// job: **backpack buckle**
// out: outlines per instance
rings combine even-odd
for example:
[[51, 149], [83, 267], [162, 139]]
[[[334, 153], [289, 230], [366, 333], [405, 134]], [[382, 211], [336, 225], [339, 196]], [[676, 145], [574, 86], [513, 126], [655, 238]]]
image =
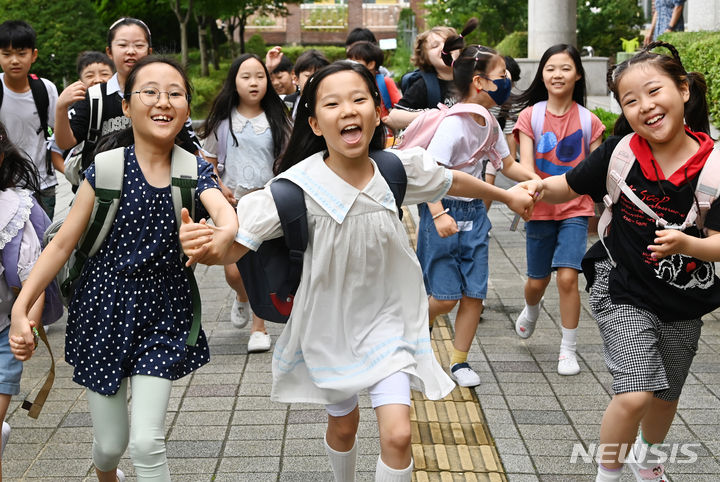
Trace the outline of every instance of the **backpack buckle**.
[[298, 263], [302, 263], [304, 258], [304, 251], [300, 250], [296, 250], [290, 249], [288, 255], [288, 257], [291, 262]]
[[603, 196], [603, 203], [606, 207], [607, 208], [611, 208], [613, 204], [613, 202], [611, 197], [609, 194], [605, 194], [607, 195]]

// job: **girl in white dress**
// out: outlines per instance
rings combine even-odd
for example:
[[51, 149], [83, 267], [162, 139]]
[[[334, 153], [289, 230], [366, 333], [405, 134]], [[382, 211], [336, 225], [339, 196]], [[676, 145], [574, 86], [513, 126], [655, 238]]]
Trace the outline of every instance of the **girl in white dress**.
[[[278, 166], [279, 176], [290, 180], [304, 189], [310, 235], [302, 276], [288, 323], [276, 343], [273, 358], [272, 400], [282, 402], [308, 402], [325, 404], [329, 416], [325, 444], [336, 481], [354, 481], [357, 452], [356, 436], [359, 420], [357, 393], [368, 388], [379, 426], [381, 451], [376, 470], [376, 481], [410, 481], [413, 467], [410, 446], [410, 388], [420, 390], [430, 399], [440, 399], [449, 393], [454, 385], [433, 356], [427, 322], [428, 306], [420, 267], [400, 221], [392, 193], [369, 154], [369, 149], [382, 149], [386, 132], [380, 120], [380, 97], [373, 75], [362, 65], [339, 61], [316, 72], [306, 84], [289, 144]], [[467, 174], [442, 168], [420, 148], [397, 152], [407, 173], [406, 204], [442, 199], [446, 193], [500, 200], [525, 217], [530, 214], [535, 194], [501, 190]], [[204, 245], [212, 239], [214, 228], [192, 222], [185, 213], [180, 238], [191, 262], [222, 264], [233, 262], [268, 239], [282, 235], [282, 227], [268, 186], [241, 199], [237, 209], [240, 225], [235, 241], [222, 258], [207, 253]]]

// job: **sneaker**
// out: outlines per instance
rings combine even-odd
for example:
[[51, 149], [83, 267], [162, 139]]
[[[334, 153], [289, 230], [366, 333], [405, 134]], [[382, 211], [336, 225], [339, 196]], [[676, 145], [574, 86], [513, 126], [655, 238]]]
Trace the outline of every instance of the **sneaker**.
[[269, 334], [257, 331], [251, 333], [248, 343], [248, 352], [251, 353], [260, 352], [264, 352], [269, 350], [271, 346], [271, 338]]
[[576, 353], [567, 351], [569, 352], [561, 352], [559, 356], [558, 362], [558, 366], [557, 371], [559, 375], [568, 376], [575, 375], [580, 372], [580, 368], [577, 360]]
[[625, 465], [629, 467], [634, 475], [637, 482], [669, 482], [669, 480], [665, 474], [663, 464], [658, 464], [657, 466], [647, 469], [641, 469], [638, 463], [626, 461]]
[[116, 470], [116, 474], [118, 482], [125, 482], [125, 476], [123, 472], [118, 468]]
[[10, 435], [11, 429], [10, 425], [6, 422], [3, 421], [2, 426], [1, 444], [0, 453], [0, 457], [1, 457], [6, 445]]
[[[534, 332], [537, 321], [537, 316], [534, 320], [529, 316], [527, 304], [525, 306], [518, 317], [515, 324], [515, 328], [516, 332], [520, 337], [525, 339], [530, 337]], [[538, 313], [542, 309], [544, 302], [544, 298], [541, 299], [538, 305]]]
[[469, 364], [465, 362], [461, 363], [457, 363], [450, 366], [450, 375], [457, 383], [460, 387], [474, 387], [480, 385], [480, 378], [478, 374], [470, 368]]
[[231, 322], [234, 327], [240, 329], [244, 328], [249, 322], [251, 317], [251, 310], [249, 302], [240, 302], [236, 297], [232, 306], [230, 317]]

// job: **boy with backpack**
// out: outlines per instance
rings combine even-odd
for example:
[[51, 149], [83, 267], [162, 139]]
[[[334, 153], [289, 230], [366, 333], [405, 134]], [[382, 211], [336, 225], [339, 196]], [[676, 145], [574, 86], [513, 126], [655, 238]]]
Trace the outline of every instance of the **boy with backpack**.
[[40, 200], [43, 208], [52, 220], [55, 204], [55, 190], [57, 181], [45, 140], [49, 135], [48, 129], [54, 127], [54, 113], [58, 95], [55, 84], [28, 72], [39, 54], [36, 48], [36, 33], [30, 25], [21, 20], [10, 20], [0, 24], [0, 66], [3, 72], [0, 76], [2, 87], [0, 99], [0, 121], [6, 126], [10, 140], [30, 157], [39, 172]]

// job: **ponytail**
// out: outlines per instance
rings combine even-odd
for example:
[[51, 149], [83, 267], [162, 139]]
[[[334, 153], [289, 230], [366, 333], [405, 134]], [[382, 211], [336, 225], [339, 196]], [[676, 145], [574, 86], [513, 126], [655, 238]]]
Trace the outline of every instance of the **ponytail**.
[[452, 52], [461, 49], [465, 46], [464, 38], [472, 32], [478, 25], [478, 20], [473, 17], [467, 21], [462, 31], [459, 35], [449, 35], [444, 43], [441, 55], [443, 61], [447, 66], [451, 66], [453, 62]]

